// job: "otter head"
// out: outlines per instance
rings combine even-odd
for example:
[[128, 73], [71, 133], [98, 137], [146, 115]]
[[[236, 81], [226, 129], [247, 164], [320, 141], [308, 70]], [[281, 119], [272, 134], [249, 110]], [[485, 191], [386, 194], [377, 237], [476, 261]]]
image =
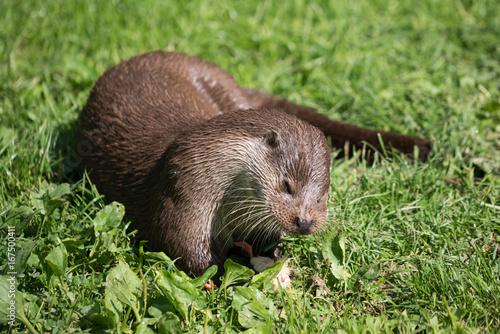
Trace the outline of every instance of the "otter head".
[[321, 228], [325, 222], [327, 215], [327, 200], [330, 181], [331, 154], [322, 133], [308, 124], [299, 122], [294, 128], [286, 128], [279, 131], [270, 130], [265, 136], [264, 140], [268, 147], [268, 163], [275, 168], [268, 170], [270, 178], [266, 179], [267, 184], [264, 193], [265, 199], [271, 213], [284, 234], [310, 234]]
[[[171, 199], [179, 227], [170, 227], [200, 239], [192, 244], [208, 243], [215, 253], [225, 254], [236, 241], [245, 241], [252, 245], [258, 254], [267, 246], [290, 234], [310, 234], [321, 228], [325, 222], [327, 214], [327, 197], [330, 181], [331, 154], [324, 136], [317, 128], [290, 115], [277, 111], [240, 110], [215, 117], [187, 131], [178, 137], [166, 153], [163, 180], [166, 185], [164, 197]], [[162, 217], [166, 224], [172, 224], [173, 214]]]
[[330, 182], [330, 172], [332, 156], [323, 133], [309, 124], [289, 115], [276, 112], [266, 112], [273, 113], [273, 117], [266, 117], [266, 124], [259, 124], [258, 119], [252, 118], [251, 126], [244, 124], [245, 132], [248, 136], [244, 145], [240, 143], [250, 154], [244, 154], [242, 168], [224, 199], [223, 222], [221, 226], [229, 234], [234, 241], [246, 241], [259, 250], [289, 234], [310, 234], [318, 230], [324, 225], [327, 215], [327, 200]]

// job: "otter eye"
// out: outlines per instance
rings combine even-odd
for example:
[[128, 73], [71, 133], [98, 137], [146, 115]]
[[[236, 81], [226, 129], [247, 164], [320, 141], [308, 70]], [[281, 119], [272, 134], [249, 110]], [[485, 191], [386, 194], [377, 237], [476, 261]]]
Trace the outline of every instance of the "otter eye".
[[322, 196], [318, 198], [317, 197], [317, 202], [318, 204], [324, 200], [326, 196], [327, 195], [324, 195]]
[[292, 193], [292, 192], [289, 182], [285, 180], [284, 184], [285, 188], [285, 190], [287, 193], [291, 195]]

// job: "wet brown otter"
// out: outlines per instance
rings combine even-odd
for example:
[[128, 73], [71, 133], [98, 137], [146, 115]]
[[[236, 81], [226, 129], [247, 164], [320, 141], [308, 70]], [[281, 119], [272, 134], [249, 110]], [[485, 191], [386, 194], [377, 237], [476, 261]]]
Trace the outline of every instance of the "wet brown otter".
[[148, 240], [153, 249], [165, 251], [172, 258], [181, 258], [177, 263], [186, 272], [199, 275], [213, 264], [219, 265], [219, 278], [229, 249], [235, 241], [246, 241], [255, 247], [258, 254], [262, 247], [290, 233], [309, 234], [320, 228], [325, 222], [331, 155], [324, 134], [331, 137], [334, 148], [343, 148], [346, 143], [360, 148], [364, 141], [379, 149], [378, 132], [385, 143], [411, 155], [415, 146], [419, 147], [420, 159], [425, 160], [430, 150], [430, 142], [423, 139], [362, 129], [332, 121], [310, 109], [258, 91], [240, 88], [228, 73], [208, 62], [182, 54], [159, 51], [137, 56], [106, 71], [96, 84], [80, 116], [77, 152], [81, 159], [80, 170], [87, 170], [92, 181], [102, 194], [125, 205], [127, 219], [132, 220], [141, 237]]

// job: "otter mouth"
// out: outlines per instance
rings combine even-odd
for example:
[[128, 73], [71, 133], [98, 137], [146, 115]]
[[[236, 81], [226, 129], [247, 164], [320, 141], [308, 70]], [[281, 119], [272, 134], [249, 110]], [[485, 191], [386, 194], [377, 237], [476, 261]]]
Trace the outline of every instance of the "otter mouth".
[[[250, 241], [235, 242], [233, 246], [229, 251], [227, 255], [238, 263], [246, 266], [251, 267], [249, 260], [251, 260], [252, 256], [257, 257], [265, 257], [276, 261], [280, 258], [280, 254], [283, 247], [283, 239], [279, 239], [262, 247], [259, 247], [260, 242], [251, 243]], [[251, 250], [251, 254], [248, 253], [248, 249], [241, 246], [244, 244], [249, 245]]]
[[[247, 243], [252, 246], [254, 256], [262, 256], [270, 258], [274, 260], [279, 259], [280, 252], [283, 247], [283, 239], [287, 234], [283, 232], [276, 233], [271, 235], [263, 235], [263, 232], [256, 231], [255, 233], [243, 237], [233, 236], [233, 240], [237, 243], [241, 243], [242, 242]], [[229, 252], [235, 252], [241, 256], [244, 253], [241, 253], [240, 248], [235, 246]]]
[[222, 243], [222, 248], [223, 252], [228, 253], [236, 252], [240, 255], [241, 248], [234, 246], [234, 242], [245, 242], [252, 246], [255, 256], [265, 256], [273, 259], [277, 257], [282, 246], [281, 239], [288, 234], [283, 225], [275, 214], [271, 209], [268, 201], [261, 188], [260, 183], [243, 171], [235, 177], [231, 185], [227, 190], [221, 202], [222, 203], [215, 215], [214, 225], [215, 239]]

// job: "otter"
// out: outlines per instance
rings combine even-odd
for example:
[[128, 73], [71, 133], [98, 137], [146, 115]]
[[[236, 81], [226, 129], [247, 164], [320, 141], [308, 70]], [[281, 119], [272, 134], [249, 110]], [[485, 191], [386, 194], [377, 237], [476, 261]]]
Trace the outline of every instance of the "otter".
[[339, 149], [346, 147], [361, 147], [366, 142], [375, 150], [381, 150], [378, 134], [386, 144], [410, 155], [417, 146], [420, 160], [426, 160], [431, 148], [429, 140], [387, 132], [373, 131], [333, 121], [311, 109], [257, 90], [241, 88], [229, 74], [210, 62], [180, 53], [157, 51], [134, 57], [107, 70], [96, 83], [79, 117], [77, 152], [81, 160], [78, 170], [87, 172], [92, 182], [107, 199], [120, 202], [125, 206], [126, 218], [138, 232], [139, 238], [148, 240], [151, 249], [164, 252], [176, 261], [177, 266], [189, 274], [200, 275], [213, 264], [219, 266], [214, 282], [219, 282], [224, 263], [235, 242], [249, 242], [257, 255], [264, 252], [265, 246], [275, 243], [288, 234], [309, 234], [321, 229], [326, 219], [332, 157], [325, 135], [331, 138], [332, 146]]

